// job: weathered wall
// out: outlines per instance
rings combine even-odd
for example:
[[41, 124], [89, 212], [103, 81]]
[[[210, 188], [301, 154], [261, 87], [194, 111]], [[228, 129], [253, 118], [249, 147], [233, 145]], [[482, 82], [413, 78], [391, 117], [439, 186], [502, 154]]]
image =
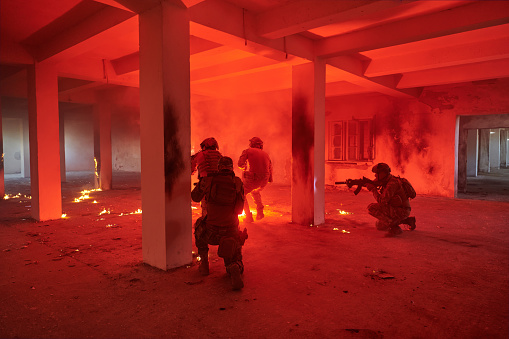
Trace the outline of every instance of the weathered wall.
[[93, 125], [91, 107], [89, 106], [84, 106], [64, 114], [64, 127], [65, 149], [65, 155], [66, 171], [94, 171], [94, 152]]
[[[456, 157], [455, 152], [456, 124], [458, 116], [475, 115], [493, 115], [509, 113], [509, 79], [426, 88], [418, 99], [397, 99], [379, 95], [368, 95], [337, 97], [328, 99], [326, 105], [326, 122], [356, 118], [364, 118], [375, 117], [376, 143], [375, 162], [387, 162], [391, 167], [394, 174], [408, 177], [420, 194], [454, 197]], [[328, 162], [326, 168], [326, 183], [331, 184], [336, 181], [363, 176], [373, 177], [370, 169], [373, 163], [363, 164], [340, 164]]]
[[140, 128], [139, 88], [121, 88], [111, 93], [112, 100], [115, 104], [112, 107], [112, 129], [111, 133], [112, 143], [112, 169], [115, 171], [126, 171], [141, 172]]
[[2, 118], [3, 142], [4, 166], [4, 174], [21, 174], [22, 158], [23, 154], [22, 145], [23, 134], [22, 136], [23, 120], [19, 118]]
[[[112, 125], [111, 129], [112, 167], [113, 171], [132, 171], [137, 172], [141, 171], [139, 120], [139, 89], [122, 87], [121, 88], [106, 92], [111, 101]], [[94, 131], [91, 105], [83, 105], [79, 107], [75, 107], [64, 113], [65, 118], [66, 171], [94, 171]]]
[[467, 130], [467, 134], [468, 132], [467, 141], [467, 176], [473, 177], [477, 176], [478, 151], [478, 129], [471, 129]]

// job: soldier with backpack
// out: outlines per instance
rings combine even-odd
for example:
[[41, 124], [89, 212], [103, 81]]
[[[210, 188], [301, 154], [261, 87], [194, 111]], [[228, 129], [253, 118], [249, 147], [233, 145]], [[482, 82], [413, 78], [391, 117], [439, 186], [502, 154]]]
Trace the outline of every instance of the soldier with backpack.
[[195, 242], [201, 261], [198, 271], [203, 275], [209, 275], [209, 264], [208, 257], [209, 245], [218, 245], [218, 256], [223, 258], [226, 271], [230, 276], [233, 289], [238, 290], [244, 287], [242, 276], [244, 269], [242, 258], [242, 247], [247, 237], [247, 230], [240, 233], [238, 215], [242, 213], [245, 198], [242, 180], [236, 176], [233, 170], [233, 160], [228, 157], [220, 157], [218, 164], [218, 173], [202, 178], [192, 191], [191, 196], [193, 201], [198, 202], [205, 198], [207, 202], [207, 213], [195, 222]]
[[[191, 158], [191, 165], [192, 175], [198, 170], [198, 179], [213, 175], [218, 172], [218, 163], [222, 155], [219, 151], [219, 147], [218, 143], [215, 138], [211, 137], [204, 139], [200, 145], [201, 149], [198, 153], [194, 154]], [[206, 199], [203, 199], [200, 204], [202, 209], [202, 216], [205, 217], [207, 209], [207, 203]]]
[[402, 224], [408, 224], [411, 230], [415, 229], [415, 217], [410, 217], [411, 208], [409, 200], [415, 198], [415, 191], [407, 179], [391, 175], [391, 168], [386, 163], [379, 163], [373, 167], [371, 171], [375, 173], [375, 181], [376, 185], [369, 183], [365, 187], [372, 192], [374, 197], [377, 202], [368, 205], [368, 213], [378, 219], [376, 223], [376, 228], [381, 231], [387, 231], [386, 236], [395, 236], [401, 234], [402, 230], [399, 225]]

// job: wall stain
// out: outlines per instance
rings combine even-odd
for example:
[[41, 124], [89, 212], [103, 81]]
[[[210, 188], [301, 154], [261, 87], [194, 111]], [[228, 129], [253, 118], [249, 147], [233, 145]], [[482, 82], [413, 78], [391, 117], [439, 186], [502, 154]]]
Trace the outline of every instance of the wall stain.
[[164, 143], [165, 147], [164, 152], [165, 191], [166, 195], [171, 196], [177, 179], [185, 169], [185, 163], [183, 157], [183, 153], [177, 136], [178, 130], [178, 118], [174, 109], [168, 100], [165, 100], [164, 109]]
[[[432, 118], [430, 114], [410, 114], [407, 107], [400, 107], [396, 106], [393, 114], [387, 115], [378, 120], [377, 123], [380, 128], [376, 130], [377, 137], [387, 135], [389, 135], [389, 139], [392, 144], [393, 154], [393, 162], [403, 175], [407, 165], [412, 157], [416, 155], [421, 156], [425, 156], [429, 150], [433, 127]], [[430, 164], [429, 173], [433, 173], [434, 169]]]
[[[301, 97], [294, 100], [292, 107], [292, 143], [293, 155], [295, 162], [299, 167], [298, 168], [303, 172], [298, 176], [308, 183], [309, 179], [313, 183], [313, 177], [310, 164], [312, 163], [312, 159], [310, 159], [310, 154], [314, 147], [314, 135], [313, 122], [309, 120], [307, 109], [307, 103], [306, 99]], [[295, 182], [297, 176], [293, 174], [293, 182]]]
[[459, 99], [457, 95], [452, 95], [447, 92], [439, 92], [425, 91], [418, 100], [434, 109], [437, 109], [441, 114], [443, 110], [451, 110], [455, 108], [455, 106]]

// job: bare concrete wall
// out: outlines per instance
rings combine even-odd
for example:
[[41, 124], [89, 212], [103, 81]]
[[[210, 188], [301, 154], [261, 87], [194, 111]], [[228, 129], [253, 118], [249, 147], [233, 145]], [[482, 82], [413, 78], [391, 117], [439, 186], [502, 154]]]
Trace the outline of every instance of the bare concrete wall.
[[467, 139], [467, 176], [473, 177], [477, 176], [478, 152], [478, 129], [469, 129]]
[[22, 145], [22, 140], [23, 136], [22, 131], [23, 126], [22, 125], [23, 121], [19, 118], [3, 118], [2, 120], [4, 164], [4, 174], [21, 174], [23, 152]]
[[490, 170], [495, 169], [499, 169], [500, 167], [500, 129], [491, 129], [490, 132], [490, 141], [489, 145], [490, 145], [489, 149], [490, 155]]
[[141, 172], [140, 128], [139, 90], [136, 88], [120, 88], [110, 93], [113, 104], [112, 107], [112, 129], [111, 133], [112, 161], [112, 169], [115, 171], [126, 171]]
[[91, 111], [91, 107], [85, 107], [80, 110], [67, 113], [64, 118], [65, 150], [65, 155], [66, 171], [93, 171], [95, 167], [94, 162], [94, 150], [93, 125]]
[[[479, 115], [491, 115], [484, 120], [495, 119], [497, 115], [505, 116], [509, 111], [509, 79], [426, 88], [419, 99], [396, 99], [378, 95], [348, 96], [328, 99], [326, 105], [326, 122], [370, 116], [376, 118], [376, 158], [374, 162], [385, 162], [390, 165], [394, 173], [408, 177], [420, 194], [454, 197], [455, 183], [455, 168], [456, 164], [455, 149], [456, 118], [460, 116]], [[326, 167], [326, 183], [332, 184], [336, 180], [363, 175], [373, 177], [370, 169], [372, 164], [355, 165], [328, 163]], [[499, 119], [504, 123], [505, 119]]]

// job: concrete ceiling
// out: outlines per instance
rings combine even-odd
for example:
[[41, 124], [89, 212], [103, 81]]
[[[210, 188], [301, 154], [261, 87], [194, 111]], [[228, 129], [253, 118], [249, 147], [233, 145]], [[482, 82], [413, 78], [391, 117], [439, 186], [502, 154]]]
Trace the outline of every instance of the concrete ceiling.
[[[327, 96], [374, 92], [400, 97], [418, 96], [422, 87], [509, 77], [509, 1], [486, 1], [336, 0], [181, 0], [189, 9], [191, 40], [191, 93], [196, 98], [229, 97], [260, 92], [289, 89], [291, 85], [291, 66], [310, 61], [317, 57], [324, 58], [327, 64]], [[93, 90], [114, 86], [138, 86], [139, 65], [138, 46], [138, 13], [158, 4], [160, 0], [1, 0], [0, 5], [0, 88], [3, 97], [26, 97], [26, 65], [35, 61], [56, 63], [59, 71], [60, 100], [76, 100]]]

